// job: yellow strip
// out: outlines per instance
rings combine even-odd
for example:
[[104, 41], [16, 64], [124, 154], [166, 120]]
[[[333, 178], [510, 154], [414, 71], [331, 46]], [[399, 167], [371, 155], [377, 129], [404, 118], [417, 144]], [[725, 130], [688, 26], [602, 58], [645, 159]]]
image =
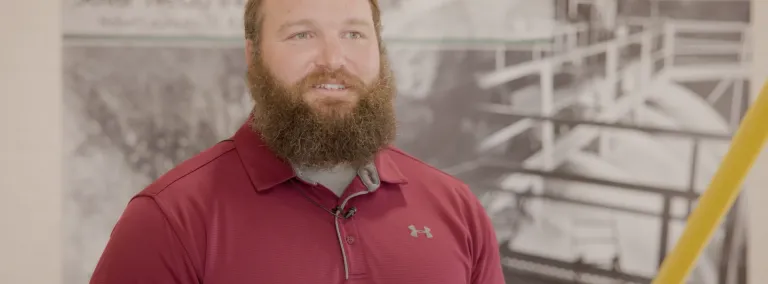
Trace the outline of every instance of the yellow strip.
[[704, 194], [700, 197], [697, 208], [693, 211], [688, 220], [687, 225], [675, 248], [667, 255], [658, 274], [652, 284], [680, 284], [684, 283], [696, 263], [699, 256], [720, 224], [723, 218], [728, 211], [739, 194], [742, 182], [760, 153], [768, 137], [768, 83], [766, 83], [757, 99], [750, 108], [733, 138], [730, 148], [723, 161]]

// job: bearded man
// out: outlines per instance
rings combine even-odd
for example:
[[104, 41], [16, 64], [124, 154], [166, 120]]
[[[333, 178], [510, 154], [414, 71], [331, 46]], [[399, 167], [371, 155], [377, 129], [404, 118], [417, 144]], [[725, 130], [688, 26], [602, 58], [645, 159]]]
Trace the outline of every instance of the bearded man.
[[237, 284], [269, 283], [302, 284], [372, 283], [383, 284], [504, 284], [495, 234], [485, 211], [466, 185], [391, 146], [397, 129], [393, 110], [394, 84], [381, 37], [380, 13], [376, 0], [248, 0], [245, 11], [247, 78], [255, 104], [251, 117], [235, 135], [177, 166], [138, 194], [129, 203], [115, 227], [90, 283]]

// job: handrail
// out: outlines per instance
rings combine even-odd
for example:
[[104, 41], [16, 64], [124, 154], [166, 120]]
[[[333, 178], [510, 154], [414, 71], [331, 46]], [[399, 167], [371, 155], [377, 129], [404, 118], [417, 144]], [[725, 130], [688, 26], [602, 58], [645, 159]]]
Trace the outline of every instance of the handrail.
[[731, 140], [731, 136], [723, 134], [711, 133], [696, 131], [681, 130], [666, 128], [644, 126], [630, 125], [619, 123], [609, 123], [597, 121], [573, 119], [562, 119], [550, 116], [545, 116], [533, 114], [527, 114], [515, 112], [508, 106], [497, 104], [480, 104], [478, 108], [483, 111], [493, 114], [501, 115], [518, 118], [525, 118], [540, 121], [547, 121], [565, 125], [587, 125], [598, 126], [602, 128], [610, 128], [620, 130], [635, 130], [648, 133], [681, 136], [691, 138], [707, 139], [727, 142]]
[[735, 135], [729, 150], [707, 189], [699, 200], [698, 205], [689, 218], [687, 225], [676, 245], [669, 255], [665, 258], [660, 270], [653, 283], [658, 284], [684, 283], [698, 259], [700, 255], [739, 194], [742, 182], [768, 140], [768, 128], [764, 128], [764, 122], [768, 120], [768, 82], [766, 82], [757, 99], [749, 109], [741, 125]]
[[691, 20], [670, 20], [669, 23], [681, 29], [685, 29], [685, 32], [719, 33], [731, 33], [742, 32], [750, 28], [750, 24], [748, 23], [737, 22], [715, 21]]
[[[620, 212], [643, 216], [654, 217], [664, 217], [663, 213], [658, 213], [647, 210], [637, 209], [614, 205], [609, 205], [596, 202], [566, 197], [555, 194], [545, 193], [540, 193], [524, 192], [522, 193], [516, 192], [511, 193], [518, 198], [525, 199], [540, 199], [549, 201], [594, 208], [610, 210], [614, 212]], [[681, 221], [685, 221], [686, 217], [675, 216], [671, 216], [670, 220]]]
[[554, 172], [552, 171], [540, 170], [522, 166], [515, 166], [505, 161], [491, 160], [479, 161], [481, 167], [489, 167], [505, 169], [511, 172], [538, 176], [546, 178], [582, 183], [613, 187], [630, 191], [658, 194], [665, 197], [672, 197], [688, 199], [695, 199], [699, 197], [698, 194], [689, 192], [682, 188], [673, 188], [657, 186], [652, 186], [634, 183], [624, 182], [592, 177], [588, 177], [581, 175]]
[[[618, 44], [618, 49], [628, 45], [641, 43], [644, 35], [655, 37], [664, 34], [673, 40], [678, 33], [740, 33], [748, 35], [749, 25], [745, 23], [733, 22], [711, 21], [677, 20], [664, 19], [666, 28], [663, 32], [651, 27], [653, 23], [641, 18], [626, 18], [621, 20], [629, 25], [637, 25], [648, 26], [647, 30], [629, 36], [625, 39], [617, 38], [607, 42], [603, 42], [573, 50], [565, 54], [541, 60], [528, 62], [519, 64], [478, 76], [478, 83], [481, 88], [488, 89], [524, 76], [538, 72], [545, 65], [556, 65], [606, 52], [611, 44]], [[673, 48], [673, 43], [663, 43], [668, 48]], [[674, 49], [670, 49], [672, 57], [676, 53]], [[739, 53], [739, 49], [732, 52]], [[715, 53], [722, 53], [721, 50]]]
[[[679, 25], [683, 26], [686, 28], [699, 29], [697, 28], [708, 29], [703, 32], [709, 31], [709, 29], [716, 30], [729, 30], [748, 29], [751, 25], [745, 22], [729, 21], [703, 20], [678, 19], [670, 18], [656, 19], [654, 18], [631, 16], [622, 17], [618, 20], [624, 24], [639, 26], [643, 26], [655, 24], [661, 22], [666, 24]], [[729, 2], [734, 0], [725, 0]], [[680, 0], [672, 0], [676, 2]]]
[[[697, 70], [679, 69], [674, 65], [685, 66], [675, 63], [676, 56], [690, 53], [676, 48], [676, 34], [688, 32], [688, 25], [693, 21], [683, 21], [665, 20], [660, 22], [649, 22], [643, 25], [645, 30], [626, 37], [618, 37], [608, 41], [595, 44], [591, 46], [568, 50], [567, 52], [547, 58], [536, 60], [501, 68], [498, 63], [495, 71], [477, 76], [479, 88], [489, 89], [527, 75], [538, 74], [540, 78], [542, 107], [539, 111], [539, 115], [550, 116], [554, 115], [552, 107], [546, 107], [552, 105], [551, 94], [555, 91], [546, 82], [551, 80], [552, 69], [556, 68], [566, 62], [572, 61], [576, 64], [585, 58], [602, 53], [607, 53], [606, 68], [606, 81], [597, 93], [600, 108], [608, 109], [617, 102], [606, 88], [621, 80], [617, 73], [623, 68], [618, 66], [617, 54], [625, 47], [640, 42], [641, 52], [639, 59], [639, 76], [641, 85], [648, 85], [651, 81], [653, 76], [658, 73], [680, 81], [680, 71], [692, 72]], [[483, 142], [477, 150], [483, 151], [493, 147], [521, 133], [534, 125], [531, 120], [523, 119], [496, 132]], [[542, 134], [546, 141], [542, 151], [547, 155], [552, 153], [552, 143], [549, 138], [549, 127], [545, 124]], [[706, 50], [696, 49], [696, 54], [708, 55], [713, 54], [724, 54], [726, 50]], [[748, 53], [744, 50], [732, 49], [731, 53], [739, 55], [743, 66]], [[663, 46], [660, 50], [655, 48], [655, 43], [658, 36], [663, 36]], [[656, 61], [664, 59], [662, 70], [657, 70]], [[634, 19], [625, 19], [629, 22], [640, 20]], [[681, 27], [676, 26], [678, 22], [682, 23]], [[663, 26], [662, 31], [657, 26]], [[748, 30], [743, 32], [748, 36]]]
[[524, 76], [538, 72], [545, 66], [557, 65], [606, 52], [611, 46], [616, 45], [618, 49], [628, 45], [642, 43], [644, 36], [658, 36], [660, 31], [654, 30], [649, 30], [631, 35], [621, 40], [615, 39], [611, 41], [603, 42], [571, 51], [567, 53], [536, 61], [530, 61], [478, 76], [478, 85], [483, 89], [488, 89]]
[[[581, 275], [591, 275], [620, 280], [627, 281], [630, 283], [648, 283], [649, 279], [645, 277], [615, 270], [604, 269], [597, 266], [586, 263], [573, 262], [569, 262], [551, 259], [521, 252], [510, 249], [509, 242], [501, 243], [500, 250], [502, 257], [518, 260], [524, 262], [537, 264], [552, 267], [562, 268], [564, 270], [571, 272], [574, 276]], [[572, 272], [574, 271], [579, 271], [579, 273]], [[575, 282], [579, 284], [583, 282]]]

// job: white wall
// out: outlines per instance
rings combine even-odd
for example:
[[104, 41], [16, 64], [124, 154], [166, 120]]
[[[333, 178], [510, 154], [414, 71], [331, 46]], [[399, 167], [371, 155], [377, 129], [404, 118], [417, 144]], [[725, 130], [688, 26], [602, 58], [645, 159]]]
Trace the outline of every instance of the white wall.
[[60, 252], [61, 173], [61, 71], [60, 0], [1, 0], [0, 5], [0, 283], [56, 284], [61, 282], [61, 256]]

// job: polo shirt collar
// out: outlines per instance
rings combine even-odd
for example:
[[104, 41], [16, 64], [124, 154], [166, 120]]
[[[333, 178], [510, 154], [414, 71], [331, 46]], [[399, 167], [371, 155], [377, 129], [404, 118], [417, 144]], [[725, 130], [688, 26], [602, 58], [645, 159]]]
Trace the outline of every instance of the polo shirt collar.
[[[236, 150], [239, 155], [250, 178], [257, 191], [263, 191], [297, 177], [293, 167], [287, 162], [275, 155], [266, 145], [259, 134], [250, 127], [250, 118], [235, 134], [233, 138]], [[390, 156], [392, 150], [387, 147], [378, 153], [375, 158], [374, 163], [380, 179], [383, 183], [398, 184], [402, 184], [408, 182], [404, 176]]]

